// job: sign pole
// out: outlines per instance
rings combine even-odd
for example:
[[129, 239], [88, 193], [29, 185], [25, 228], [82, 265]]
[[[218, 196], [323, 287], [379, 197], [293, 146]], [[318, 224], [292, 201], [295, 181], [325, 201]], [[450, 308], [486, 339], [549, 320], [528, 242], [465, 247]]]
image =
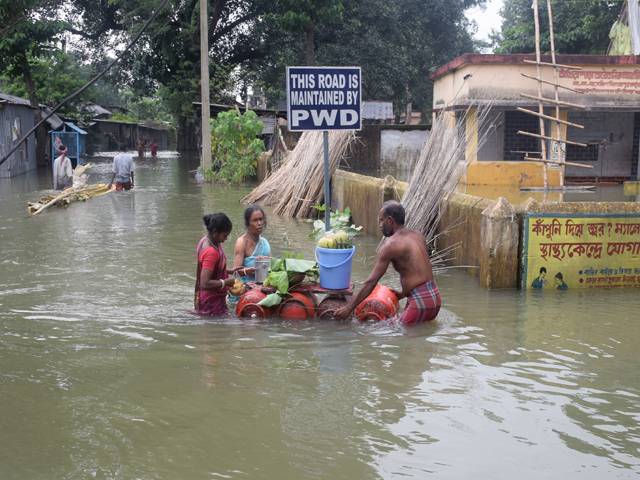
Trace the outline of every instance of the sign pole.
[[331, 200], [330, 183], [330, 169], [328, 131], [324, 129], [323, 134], [324, 165], [324, 193], [325, 215], [325, 231], [329, 231], [331, 229], [330, 220]]

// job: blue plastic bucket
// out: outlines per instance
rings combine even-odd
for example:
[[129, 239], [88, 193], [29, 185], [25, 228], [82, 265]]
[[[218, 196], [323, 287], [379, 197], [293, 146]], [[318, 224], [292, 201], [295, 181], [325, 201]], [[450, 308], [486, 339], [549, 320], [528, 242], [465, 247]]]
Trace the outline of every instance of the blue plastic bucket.
[[348, 249], [332, 249], [316, 247], [316, 260], [319, 266], [320, 282], [320, 286], [327, 289], [339, 290], [349, 288], [351, 283], [352, 261], [355, 251], [355, 246]]

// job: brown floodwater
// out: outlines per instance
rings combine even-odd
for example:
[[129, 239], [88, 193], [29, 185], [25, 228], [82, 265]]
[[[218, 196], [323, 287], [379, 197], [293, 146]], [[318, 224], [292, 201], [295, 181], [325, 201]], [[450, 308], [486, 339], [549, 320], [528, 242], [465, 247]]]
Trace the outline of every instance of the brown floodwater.
[[[0, 183], [0, 479], [243, 479], [341, 479], [416, 478], [569, 479], [638, 478], [640, 467], [640, 297], [637, 290], [591, 290], [554, 292], [484, 291], [470, 275], [456, 270], [438, 279], [445, 307], [433, 323], [405, 329], [391, 323], [361, 324], [355, 322], [205, 319], [191, 315], [195, 270], [194, 247], [203, 233], [202, 214], [225, 210], [236, 226], [225, 246], [228, 256], [243, 221], [239, 200], [251, 187], [198, 186], [188, 172], [194, 164], [166, 153], [157, 160], [138, 163], [136, 188], [131, 192], [112, 194], [27, 218], [25, 203], [40, 196], [50, 184], [47, 175], [31, 174]], [[291, 250], [313, 257], [309, 223], [269, 216], [267, 235], [276, 254]], [[361, 282], [371, 269], [377, 238], [360, 237], [353, 279]], [[96, 158], [90, 181], [108, 181], [110, 164]], [[391, 272], [384, 281], [397, 286], [397, 277]]]

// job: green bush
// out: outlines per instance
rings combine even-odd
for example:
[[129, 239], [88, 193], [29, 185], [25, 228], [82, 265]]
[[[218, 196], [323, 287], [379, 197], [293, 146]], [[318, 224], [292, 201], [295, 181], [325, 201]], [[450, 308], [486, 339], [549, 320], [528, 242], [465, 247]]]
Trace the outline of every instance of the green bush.
[[261, 134], [263, 125], [255, 113], [249, 109], [243, 114], [236, 109], [221, 113], [211, 122], [212, 142], [212, 169], [207, 175], [210, 179], [233, 183], [240, 183], [248, 177], [255, 175], [258, 157], [265, 150], [262, 140], [256, 137]]

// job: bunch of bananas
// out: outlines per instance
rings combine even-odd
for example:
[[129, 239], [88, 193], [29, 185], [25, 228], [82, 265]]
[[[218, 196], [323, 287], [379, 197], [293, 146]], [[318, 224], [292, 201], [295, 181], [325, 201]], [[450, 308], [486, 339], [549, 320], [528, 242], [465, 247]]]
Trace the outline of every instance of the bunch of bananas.
[[229, 288], [229, 292], [233, 295], [235, 296], [239, 296], [243, 294], [244, 292], [244, 284], [237, 278], [236, 278], [233, 285]]

